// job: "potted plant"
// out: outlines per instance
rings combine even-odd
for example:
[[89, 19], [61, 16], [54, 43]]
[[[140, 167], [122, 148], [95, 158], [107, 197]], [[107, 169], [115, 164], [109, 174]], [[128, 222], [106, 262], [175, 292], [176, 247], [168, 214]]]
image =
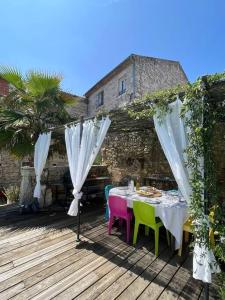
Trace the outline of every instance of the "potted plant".
[[3, 194], [4, 194], [7, 200], [7, 204], [12, 204], [18, 202], [19, 198], [19, 190], [20, 190], [18, 186], [12, 186], [14, 185], [10, 186], [6, 188], [4, 188]]

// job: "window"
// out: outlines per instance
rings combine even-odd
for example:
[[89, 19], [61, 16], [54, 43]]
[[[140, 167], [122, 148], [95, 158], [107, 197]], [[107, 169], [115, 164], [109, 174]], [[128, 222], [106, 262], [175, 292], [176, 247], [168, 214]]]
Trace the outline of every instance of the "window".
[[104, 91], [102, 91], [97, 94], [96, 103], [96, 108], [97, 108], [103, 105], [104, 103]]
[[126, 80], [123, 76], [123, 78], [120, 78], [119, 81], [119, 95], [121, 95], [126, 92]]

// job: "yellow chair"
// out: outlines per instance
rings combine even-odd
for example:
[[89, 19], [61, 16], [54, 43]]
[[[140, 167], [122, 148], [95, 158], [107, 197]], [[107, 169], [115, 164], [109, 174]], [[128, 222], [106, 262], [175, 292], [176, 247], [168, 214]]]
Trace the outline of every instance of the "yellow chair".
[[[184, 237], [185, 243], [188, 242], [189, 238], [189, 233], [193, 233], [192, 226], [193, 219], [190, 216], [187, 221], [183, 224]], [[209, 231], [209, 236], [210, 244], [213, 250], [215, 247], [215, 242], [214, 233], [212, 228], [210, 228]], [[214, 223], [215, 218], [215, 214], [216, 206], [214, 205], [215, 206], [211, 207], [209, 215], [209, 219], [211, 223]], [[181, 246], [178, 252], [178, 255], [181, 256], [182, 252], [182, 243]], [[183, 243], [183, 238], [182, 241]]]

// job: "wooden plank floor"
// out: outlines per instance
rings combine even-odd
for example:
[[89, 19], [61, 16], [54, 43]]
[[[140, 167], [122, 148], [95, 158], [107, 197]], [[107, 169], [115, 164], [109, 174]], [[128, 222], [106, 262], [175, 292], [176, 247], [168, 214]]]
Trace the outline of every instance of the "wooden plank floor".
[[[124, 241], [124, 235], [115, 227], [111, 236], [107, 235], [107, 226], [101, 214], [96, 212], [82, 216], [82, 241], [79, 245], [75, 243], [75, 219], [62, 212], [20, 216], [16, 207], [0, 208], [0, 299], [18, 299], [22, 300], [33, 299], [39, 300], [56, 299], [66, 300], [71, 299], [87, 300], [94, 299], [158, 299], [162, 300], [179, 299], [202, 299], [202, 284], [191, 277], [192, 255], [180, 258], [169, 250], [164, 240], [160, 239], [159, 256], [155, 258], [154, 251], [154, 245], [150, 238], [141, 238], [136, 248], [129, 245]], [[214, 293], [210, 291], [210, 299], [216, 299]], [[160, 234], [164, 236], [164, 231]]]

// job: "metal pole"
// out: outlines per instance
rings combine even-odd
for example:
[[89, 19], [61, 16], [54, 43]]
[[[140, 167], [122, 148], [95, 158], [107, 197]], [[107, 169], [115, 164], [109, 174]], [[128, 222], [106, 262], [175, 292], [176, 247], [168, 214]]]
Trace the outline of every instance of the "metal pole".
[[207, 300], [209, 299], [209, 283], [204, 283], [204, 299]]
[[[79, 199], [78, 202], [78, 209], [77, 224], [77, 237], [76, 242], [80, 242], [80, 203], [81, 199]], [[80, 144], [81, 144], [83, 129], [84, 118], [82, 115], [80, 118]]]
[[[52, 131], [62, 129], [66, 128], [64, 127], [66, 126], [75, 125], [79, 123], [80, 123], [80, 119], [79, 121], [75, 120], [75, 121], [70, 122], [59, 126], [51, 127], [48, 128], [48, 131]], [[97, 117], [85, 117], [87, 118], [82, 117], [83, 121], [83, 122], [89, 120], [93, 120]], [[102, 116], [104, 116], [103, 114]]]
[[80, 200], [78, 200], [78, 214], [77, 219], [78, 217], [77, 222], [77, 237], [76, 242], [80, 242]]
[[[204, 214], [207, 215], [208, 215], [208, 190], [204, 183]], [[206, 181], [207, 175], [208, 177], [207, 170], [205, 169], [206, 153], [206, 145], [207, 143], [205, 133], [203, 133], [204, 152], [204, 182], [207, 182]], [[204, 109], [206, 106], [204, 102], [205, 102], [208, 100], [204, 95], [203, 98], [203, 129], [204, 129], [207, 123], [207, 117]], [[204, 283], [204, 300], [209, 300], [209, 283]], [[204, 77], [202, 78], [203, 82], [203, 90], [206, 90], [207, 86], [206, 85], [206, 80], [208, 80]], [[207, 238], [209, 238], [209, 229], [207, 233]]]

